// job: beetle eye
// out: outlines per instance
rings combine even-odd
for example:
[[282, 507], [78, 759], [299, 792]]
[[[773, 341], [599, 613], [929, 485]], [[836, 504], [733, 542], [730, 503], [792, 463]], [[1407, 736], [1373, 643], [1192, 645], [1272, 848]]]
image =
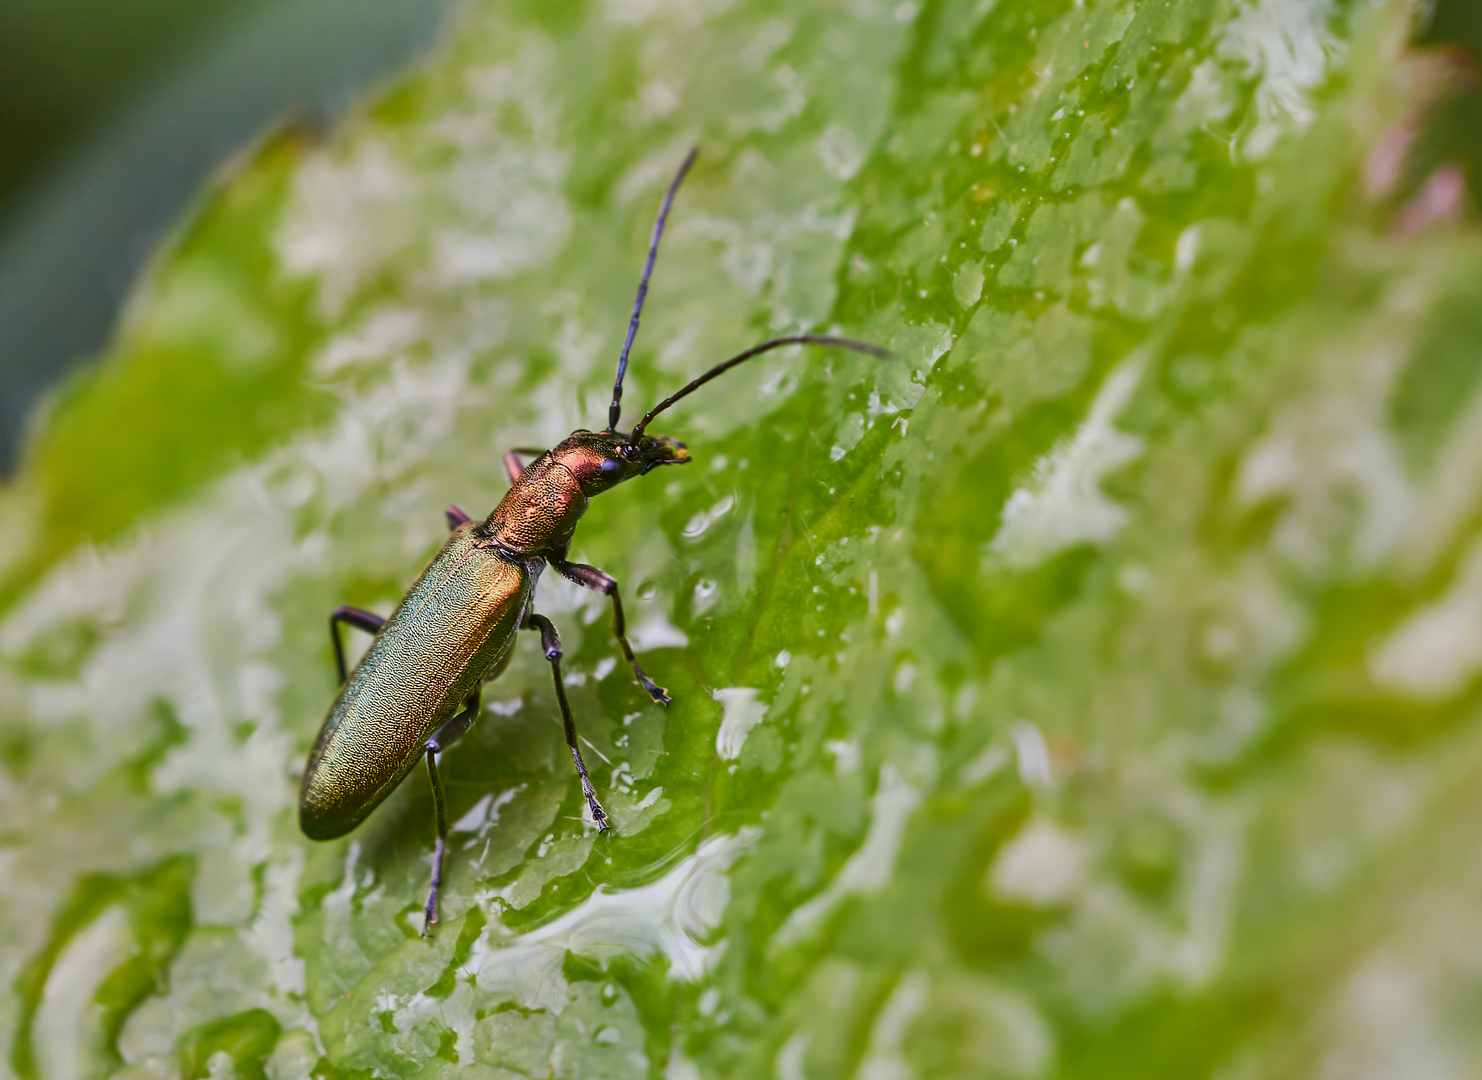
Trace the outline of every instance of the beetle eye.
[[605, 458], [598, 467], [602, 475], [609, 475], [621, 470], [623, 466], [620, 461], [610, 458]]

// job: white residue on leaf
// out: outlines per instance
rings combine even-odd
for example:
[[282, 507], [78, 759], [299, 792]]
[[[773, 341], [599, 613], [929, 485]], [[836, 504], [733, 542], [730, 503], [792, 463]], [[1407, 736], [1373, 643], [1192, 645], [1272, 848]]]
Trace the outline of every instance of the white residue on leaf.
[[[323, 572], [327, 536], [322, 521], [372, 495], [381, 481], [393, 485], [423, 455], [447, 438], [453, 414], [467, 399], [466, 356], [458, 354], [411, 369], [393, 365], [389, 377], [346, 396], [335, 422], [268, 453], [264, 460], [222, 477], [198, 495], [190, 506], [166, 512], [101, 550], [81, 546], [60, 560], [0, 624], [0, 642], [10, 654], [23, 653], [83, 625], [96, 635], [74, 676], [35, 678], [7, 670], [7, 689], [37, 714], [78, 724], [89, 750], [68, 762], [68, 782], [82, 789], [139, 752], [157, 729], [160, 712], [177, 720], [186, 734], [144, 778], [156, 794], [194, 797], [189, 828], [172, 836], [170, 851], [194, 851], [204, 868], [195, 881], [195, 910], [237, 925], [229, 967], [263, 1000], [271, 1000], [280, 1022], [302, 1023], [303, 964], [293, 953], [291, 921], [296, 910], [301, 847], [280, 848], [276, 827], [292, 809], [296, 787], [285, 766], [301, 762], [297, 741], [307, 719], [281, 717], [283, 627], [276, 601], [296, 583]], [[185, 990], [171, 997], [157, 996], [133, 1012], [119, 1046], [151, 1044], [157, 1036], [173, 1046], [177, 1007], [186, 1008]], [[440, 531], [431, 506], [425, 518], [380, 528], [393, 552], [405, 533], [417, 533], [421, 549]], [[158, 840], [147, 833], [115, 841], [122, 859], [133, 842], [145, 858]], [[299, 533], [305, 489], [316, 495], [308, 533]], [[180, 960], [171, 970], [172, 984], [184, 986]], [[255, 904], [252, 868], [263, 867]]]
[[1186, 274], [1195, 264], [1201, 244], [1201, 234], [1199, 226], [1193, 225], [1184, 229], [1177, 239], [1175, 249], [1175, 269], [1178, 274]]
[[1086, 880], [1086, 852], [1082, 841], [1048, 820], [1037, 820], [1029, 823], [1003, 849], [989, 870], [987, 882], [994, 894], [1013, 901], [1041, 907], [1067, 903], [1080, 891]]
[[1054, 776], [1048, 747], [1040, 728], [1031, 722], [1020, 720], [1011, 725], [1010, 735], [1015, 749], [1021, 781], [1027, 786], [1047, 789], [1054, 786]]
[[851, 774], [857, 772], [862, 762], [862, 751], [857, 740], [826, 740], [823, 748], [835, 757], [835, 769], [840, 774]]
[[1212, 59], [1206, 59], [1193, 70], [1186, 88], [1177, 101], [1170, 122], [1174, 130], [1182, 134], [1193, 131], [1204, 125], [1224, 119], [1233, 111], [1234, 105], [1226, 93], [1219, 67]]
[[804, 1069], [804, 1058], [812, 1039], [806, 1034], [799, 1033], [792, 1036], [777, 1053], [775, 1060], [775, 1072], [778, 1080], [807, 1080], [807, 1075]]
[[1070, 442], [1052, 451], [1037, 463], [1032, 481], [1012, 493], [1003, 510], [1001, 527], [989, 546], [990, 556], [1018, 568], [1033, 568], [1064, 548], [1080, 543], [1103, 543], [1113, 538], [1127, 520], [1127, 511], [1106, 497], [1099, 485], [1107, 475], [1141, 454], [1144, 440], [1117, 430], [1113, 422], [1132, 396], [1140, 379], [1143, 366], [1140, 357], [1125, 361], [1106, 378], [1087, 417]]
[[381, 361], [400, 354], [424, 336], [426, 322], [421, 311], [390, 306], [373, 312], [364, 319], [359, 327], [336, 336], [312, 361], [313, 370], [321, 376], [334, 374], [343, 368], [371, 361]]
[[1215, 699], [1217, 722], [1194, 737], [1189, 747], [1200, 760], [1210, 763], [1229, 761], [1244, 751], [1265, 728], [1268, 712], [1263, 688], [1267, 674], [1305, 640], [1310, 629], [1306, 610], [1283, 590], [1266, 560], [1248, 557], [1229, 576], [1206, 576], [1204, 610], [1200, 627], [1189, 641], [1200, 657], [1228, 680]]
[[684, 648], [690, 642], [686, 634], [667, 620], [661, 613], [653, 612], [641, 624], [629, 630], [629, 640], [636, 653], [661, 648]]
[[683, 529], [683, 536], [688, 539], [696, 539], [708, 531], [711, 525], [730, 511], [735, 503], [734, 495], [726, 495], [710, 508], [695, 513]]
[[863, 164], [864, 158], [858, 138], [852, 130], [842, 125], [835, 123], [829, 125], [817, 141], [816, 145], [819, 156], [828, 172], [839, 180], [850, 180]]
[[670, 115], [681, 105], [681, 98], [672, 86], [663, 77], [656, 77], [645, 84], [639, 91], [635, 111], [643, 121], [653, 121]]
[[912, 379], [920, 383], [921, 389], [917, 391], [913, 400], [902, 407], [913, 407], [924, 391], [924, 377], [934, 368], [937, 361], [951, 349], [955, 341], [951, 326], [932, 323], [927, 323], [921, 329], [929, 335], [927, 342], [928, 346], [923, 361], [923, 367], [916, 372]]
[[[1047, 1074], [1056, 1060], [1054, 1031], [1029, 995], [979, 975], [943, 974], [919, 968], [905, 973], [875, 1015], [865, 1054], [855, 1075], [860, 1080], [921, 1080], [938, 1075], [980, 1075], [1027, 1080]], [[960, 1039], [922, 1038], [947, 1031], [962, 1032]], [[939, 1065], [936, 1070], [921, 1068], [923, 1058]]]
[[952, 285], [953, 293], [959, 304], [965, 309], [972, 307], [980, 298], [985, 277], [983, 263], [980, 259], [964, 263], [954, 274]]
[[451, 831], [455, 833], [476, 833], [481, 839], [489, 829], [498, 823], [502, 809], [527, 788], [528, 784], [523, 783], [497, 793], [489, 792], [477, 801], [474, 806], [452, 825]]
[[1416, 499], [1397, 446], [1382, 417], [1383, 404], [1370, 394], [1337, 392], [1286, 408], [1273, 422], [1269, 431], [1244, 455], [1236, 481], [1236, 493], [1249, 506], [1280, 496], [1288, 501], [1273, 533], [1273, 546], [1299, 567], [1314, 569], [1333, 562], [1334, 548], [1347, 539], [1348, 556], [1359, 568], [1371, 568], [1392, 551], [1404, 535]]
[[925, 971], [917, 970], [906, 974], [897, 985], [876, 1016], [871, 1032], [867, 1051], [856, 1074], [862, 1080], [904, 1080], [915, 1074], [903, 1056], [903, 1046], [909, 1026], [927, 1006], [930, 992], [930, 979]]
[[456, 162], [443, 179], [458, 224], [440, 230], [433, 240], [432, 260], [434, 276], [445, 285], [502, 279], [543, 264], [562, 248], [571, 230], [571, 218], [562, 190], [569, 155], [546, 147], [530, 147], [503, 136], [480, 148], [479, 155]]
[[[807, 257], [809, 249], [834, 253], [852, 233], [856, 215], [853, 208], [826, 214], [812, 202], [787, 215], [773, 212], [740, 218], [693, 213], [683, 222], [682, 233], [716, 241], [721, 245], [720, 267], [732, 282], [754, 296], [770, 283], [774, 292], [787, 289], [808, 290], [813, 284], [796, 276], [807, 268], [797, 262]], [[785, 306], [772, 317], [773, 326], [786, 326], [793, 318]], [[819, 318], [819, 312], [800, 313], [806, 318]], [[786, 295], [777, 297], [776, 304], [788, 304]], [[771, 169], [764, 161], [757, 161], [754, 167]]]
[[1366, 958], [1343, 980], [1327, 1010], [1326, 1051], [1321, 1058], [1323, 1080], [1375, 1080], [1382, 1077], [1404, 1077], [1408, 1080], [1456, 1080], [1475, 1075], [1475, 1059], [1468, 1054], [1472, 1034], [1464, 1021], [1455, 1019], [1454, 1000], [1460, 986], [1474, 985], [1475, 959], [1471, 949], [1460, 947], [1453, 937], [1451, 949], [1467, 959], [1428, 957], [1422, 960], [1388, 948]]
[[938, 360], [952, 348], [954, 341], [953, 331], [949, 325], [928, 322], [919, 326], [904, 327], [889, 344], [897, 358], [869, 369], [877, 387], [871, 394], [864, 413], [848, 412], [838, 427], [829, 455], [832, 461], [839, 461], [861, 441], [867, 429], [865, 420], [914, 408], [924, 393], [926, 379]]
[[725, 942], [708, 944], [704, 941], [719, 923], [729, 899], [728, 869], [758, 840], [762, 830], [747, 826], [734, 835], [715, 836], [658, 880], [639, 888], [609, 892], [601, 885], [577, 908], [539, 928], [505, 941], [483, 937], [475, 944], [465, 968], [482, 991], [509, 994], [527, 1008], [541, 1008], [559, 1013], [568, 1002], [568, 985], [562, 970], [567, 952], [603, 963], [623, 954], [643, 958], [662, 954], [670, 963], [669, 977], [691, 983], [701, 978], [720, 956]]
[[829, 452], [830, 461], [838, 462], [859, 443], [863, 436], [865, 429], [864, 416], [859, 413], [848, 413], [839, 424], [837, 430], [837, 440]]
[[[366, 139], [347, 157], [330, 148], [309, 158], [298, 172], [293, 197], [275, 240], [280, 258], [288, 272], [318, 277], [320, 308], [331, 317], [339, 315], [358, 291], [395, 267], [422, 287], [431, 284], [445, 289], [505, 278], [546, 263], [561, 250], [571, 231], [571, 214], [563, 192], [570, 154], [559, 145], [559, 108], [541, 89], [548, 81], [553, 52], [533, 37], [523, 42], [517, 61], [468, 71], [465, 82], [480, 108], [470, 112], [451, 111], [428, 126], [428, 135], [448, 160], [441, 169], [419, 173], [400, 160], [390, 141]], [[512, 135], [487, 119], [500, 109], [519, 110], [524, 130]], [[406, 275], [406, 265], [421, 273]]]
[[1184, 987], [1192, 989], [1204, 986], [1219, 975], [1235, 916], [1246, 862], [1245, 833], [1249, 823], [1246, 808], [1237, 802], [1226, 803], [1178, 792], [1170, 799], [1172, 814], [1190, 836], [1198, 836], [1198, 845], [1189, 857], [1177, 894], [1183, 919], [1175, 927], [1165, 964], [1167, 972]]
[[607, 20], [620, 25], [638, 25], [655, 20], [670, 20], [682, 26], [693, 26], [723, 13], [735, 6], [736, 0], [606, 0], [603, 6], [603, 14]]
[[739, 757], [741, 750], [750, 731], [764, 719], [767, 706], [757, 700], [759, 691], [753, 688], [736, 687], [715, 689], [712, 697], [723, 705], [723, 716], [716, 740], [716, 752], [723, 760], [733, 760]]
[[84, 1080], [95, 1073], [97, 1062], [105, 1048], [102, 1007], [96, 1003], [95, 996], [105, 980], [139, 949], [122, 905], [111, 906], [69, 941], [50, 968], [32, 1026], [31, 1034], [42, 1076], [52, 1080]]
[[1096, 857], [1114, 840], [1093, 823], [1075, 834], [1043, 820], [1028, 825], [1000, 856], [985, 884], [997, 894], [1031, 903], [1070, 907], [1068, 913], [1038, 937], [1035, 949], [1056, 966], [1066, 999], [1083, 1016], [1105, 1018], [1119, 1014], [1155, 992], [1161, 984], [1182, 992], [1205, 986], [1222, 973], [1245, 865], [1244, 836], [1250, 814], [1242, 803], [1211, 800], [1191, 789], [1168, 785], [1154, 767], [1124, 779], [1172, 831], [1173, 848], [1184, 852], [1167, 904], [1150, 907]]
[[1325, 80], [1330, 60], [1344, 48], [1329, 27], [1337, 8], [1333, 0], [1258, 0], [1249, 4], [1228, 25], [1217, 49], [1219, 57], [1245, 62], [1248, 72], [1258, 79], [1256, 90], [1256, 122], [1245, 141], [1245, 152], [1252, 158], [1263, 157], [1292, 120], [1304, 126], [1316, 116], [1308, 102], [1308, 94]]
[[973, 787], [1001, 771], [1009, 762], [1009, 752], [1001, 745], [992, 744], [962, 767], [957, 773], [957, 783], [963, 787]]
[[1433, 470], [1422, 497], [1417, 502], [1399, 553], [1406, 571], [1411, 574], [1422, 573], [1431, 568], [1439, 555], [1452, 547], [1482, 499], [1482, 391], [1474, 391], [1451, 424], [1449, 431], [1434, 455]]
[[276, 238], [279, 258], [289, 272], [318, 276], [320, 308], [336, 316], [355, 292], [415, 241], [421, 230], [421, 202], [414, 178], [384, 141], [366, 139], [349, 159], [337, 161], [327, 151], [305, 160], [296, 177], [293, 201]]
[[664, 1075], [664, 1080], [703, 1080], [703, 1075], [696, 1064], [685, 1057], [681, 1047], [675, 1046], [670, 1052], [669, 1060]]
[[887, 884], [893, 871], [909, 818], [923, 798], [921, 792], [907, 783], [893, 764], [886, 764], [881, 769], [878, 789], [873, 800], [871, 825], [863, 844], [845, 863], [837, 875], [822, 892], [792, 911], [773, 939], [774, 946], [788, 946], [804, 938], [845, 899], [853, 895], [866, 895], [876, 893]]
[[1451, 588], [1437, 601], [1420, 609], [1393, 631], [1370, 655], [1368, 665], [1370, 674], [1377, 684], [1421, 700], [1440, 701], [1463, 691], [1482, 668], [1482, 542], [1474, 544]]

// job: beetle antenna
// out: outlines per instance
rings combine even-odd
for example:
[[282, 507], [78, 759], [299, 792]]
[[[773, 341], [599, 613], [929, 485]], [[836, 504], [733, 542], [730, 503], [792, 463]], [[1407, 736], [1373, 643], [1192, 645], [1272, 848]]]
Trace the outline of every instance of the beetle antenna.
[[608, 431], [614, 431], [620, 418], [623, 383], [630, 350], [636, 335], [659, 245], [669, 211], [678, 188], [697, 156], [699, 147], [692, 147], [673, 178], [663, 201], [652, 231], [650, 244], [635, 301], [626, 337], [618, 363], [612, 401], [610, 405]]
[[882, 359], [891, 357], [889, 351], [878, 346], [856, 340], [822, 335], [794, 335], [770, 340], [755, 346], [715, 366], [649, 410], [634, 428], [629, 437], [631, 441], [637, 439], [652, 420], [659, 414], [706, 383], [734, 367], [758, 355], [783, 346], [798, 344], [833, 346], [849, 349]]

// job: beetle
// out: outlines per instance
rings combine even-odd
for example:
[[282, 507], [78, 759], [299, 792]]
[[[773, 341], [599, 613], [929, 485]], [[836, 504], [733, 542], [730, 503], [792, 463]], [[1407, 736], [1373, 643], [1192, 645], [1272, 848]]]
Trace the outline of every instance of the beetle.
[[[709, 381], [757, 355], [792, 344], [836, 346], [883, 358], [888, 352], [867, 343], [832, 336], [797, 334], [766, 341], [718, 364], [651, 408], [627, 434], [618, 430], [623, 381], [665, 224], [677, 190], [698, 154], [693, 148], [679, 167], [660, 206], [617, 370], [606, 429], [576, 431], [550, 450], [514, 449], [503, 458], [511, 488], [486, 520], [478, 522], [454, 505], [445, 512], [451, 534], [388, 618], [351, 606], [340, 606], [330, 616], [330, 632], [341, 685], [310, 752], [302, 780], [299, 803], [300, 827], [310, 840], [332, 840], [352, 831], [425, 759], [432, 790], [436, 838], [422, 935], [436, 922], [447, 831], [446, 802], [437, 757], [469, 730], [480, 710], [481, 686], [506, 669], [519, 629], [537, 632], [553, 675], [565, 738], [593, 821], [603, 832], [610, 826], [585, 767], [562, 677], [560, 634], [548, 618], [532, 611], [536, 585], [544, 568], [611, 599], [614, 635], [639, 684], [657, 704], [669, 704], [670, 695], [644, 672], [627, 637], [618, 582], [602, 570], [567, 559], [574, 530], [592, 498], [629, 479], [692, 460], [684, 443], [645, 432], [655, 417]], [[340, 627], [351, 626], [375, 635], [354, 671], [347, 671]]]

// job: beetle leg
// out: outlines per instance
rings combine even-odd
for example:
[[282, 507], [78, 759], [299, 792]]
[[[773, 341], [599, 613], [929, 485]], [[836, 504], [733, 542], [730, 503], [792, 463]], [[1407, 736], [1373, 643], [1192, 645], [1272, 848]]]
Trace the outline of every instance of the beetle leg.
[[330, 631], [335, 653], [340, 684], [344, 684], [348, 677], [347, 668], [339, 627], [342, 622], [373, 634], [379, 631], [385, 622], [383, 618], [363, 609], [347, 605], [343, 605], [336, 608], [330, 617]]
[[531, 612], [526, 618], [522, 628], [539, 631], [545, 656], [552, 666], [558, 703], [561, 711], [566, 741], [572, 755], [580, 779], [582, 790], [599, 830], [604, 831], [610, 828], [607, 821], [607, 816], [596, 795], [578, 746], [574, 719], [566, 695], [560, 666], [561, 652], [559, 634], [549, 618]]
[[459, 505], [453, 504], [445, 509], [444, 513], [450, 531], [457, 529], [461, 525], [469, 522], [473, 519]]
[[544, 449], [528, 448], [515, 448], [506, 453], [503, 459], [504, 466], [508, 480], [511, 485], [515, 484], [523, 474], [524, 466], [521, 460], [521, 456], [537, 457], [545, 453]]
[[551, 565], [563, 577], [587, 588], [604, 594], [611, 598], [613, 607], [613, 630], [625, 657], [632, 669], [636, 678], [656, 703], [667, 705], [672, 700], [666, 689], [657, 685], [646, 674], [638, 663], [626, 636], [624, 615], [619, 595], [619, 586], [616, 580], [601, 570], [591, 566], [556, 559], [551, 561]]
[[423, 746], [432, 789], [435, 815], [436, 839], [430, 886], [424, 912], [423, 938], [427, 936], [430, 926], [438, 921], [438, 903], [447, 833], [447, 819], [444, 792], [435, 756], [450, 746], [465, 734], [479, 714], [481, 700], [478, 688], [465, 700], [463, 709], [434, 733]]

